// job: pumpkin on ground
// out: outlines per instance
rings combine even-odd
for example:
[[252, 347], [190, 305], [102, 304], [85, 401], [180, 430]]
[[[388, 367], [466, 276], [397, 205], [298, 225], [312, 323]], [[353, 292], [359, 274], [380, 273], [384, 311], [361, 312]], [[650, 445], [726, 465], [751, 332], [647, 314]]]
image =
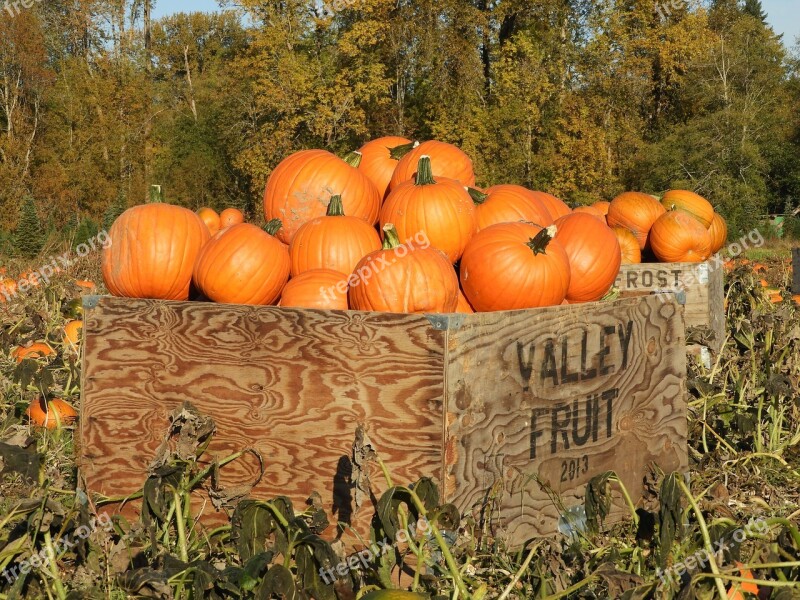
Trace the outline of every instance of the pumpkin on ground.
[[727, 242], [727, 236], [728, 234], [727, 225], [723, 217], [715, 212], [708, 230], [711, 237], [711, 251], [712, 255], [717, 253], [724, 247]]
[[477, 232], [499, 223], [524, 221], [533, 223], [543, 227], [551, 225], [553, 221], [548, 210], [533, 192], [521, 186], [513, 185], [496, 185], [483, 192], [475, 188], [470, 188], [469, 192], [476, 206], [476, 214]]
[[55, 351], [47, 344], [42, 342], [37, 342], [24, 347], [20, 346], [12, 350], [12, 357], [19, 363], [26, 359], [36, 359], [43, 358], [55, 355]]
[[289, 278], [290, 270], [290, 260], [287, 248], [273, 236], [280, 226], [280, 221], [272, 221], [267, 226], [267, 231], [248, 223], [237, 224], [222, 230], [202, 249], [195, 264], [193, 279], [198, 290], [208, 299], [220, 303], [254, 305], [269, 305], [276, 301]]
[[452, 265], [444, 254], [434, 247], [401, 245], [397, 232], [392, 224], [385, 224], [384, 229], [384, 240], [382, 249], [370, 254], [359, 263], [352, 278], [349, 293], [350, 306], [354, 310], [399, 313], [454, 313], [458, 305], [458, 279]]
[[375, 185], [365, 174], [329, 152], [322, 150], [304, 150], [291, 155], [284, 160], [274, 169], [267, 182], [263, 202], [265, 220], [281, 219], [283, 226], [277, 235], [280, 240], [288, 244], [302, 225], [316, 218], [325, 216], [331, 196], [336, 194], [341, 196], [345, 214], [361, 219], [372, 225], [376, 223], [382, 201], [382, 197]]
[[214, 210], [205, 206], [197, 211], [198, 216], [201, 218], [209, 230], [211, 236], [213, 237], [221, 228], [221, 222], [220, 215]]
[[10, 279], [4, 279], [0, 281], [0, 302], [5, 302], [3, 301], [9, 300], [16, 295], [17, 289], [17, 284], [14, 280]]
[[74, 320], [67, 323], [64, 328], [64, 344], [74, 349], [76, 349], [80, 341], [80, 337], [83, 326], [83, 320]]
[[424, 156], [430, 157], [433, 167], [433, 176], [438, 177], [444, 177], [458, 181], [463, 186], [471, 187], [475, 185], [475, 178], [472, 161], [467, 154], [452, 144], [432, 140], [416, 145], [410, 148], [397, 148], [395, 151], [397, 156], [404, 150], [409, 150], [400, 160], [391, 179], [389, 188], [390, 192], [403, 183], [414, 179], [417, 173], [420, 159]]
[[619, 273], [621, 261], [621, 251], [616, 235], [608, 226], [595, 215], [582, 213], [574, 213], [560, 218], [555, 223], [557, 230], [555, 240], [563, 246], [569, 259], [571, 277], [566, 299], [571, 303], [583, 303], [601, 300], [613, 286]]
[[536, 191], [532, 191], [533, 195], [546, 207], [551, 216], [554, 221], [561, 217], [572, 213], [572, 211], [567, 204], [555, 196], [544, 192]]
[[648, 248], [648, 237], [653, 223], [667, 211], [654, 197], [645, 194], [636, 192], [625, 192], [617, 197], [610, 203], [607, 222], [610, 227], [620, 226], [630, 230], [637, 238], [641, 250]]
[[639, 242], [634, 234], [630, 230], [616, 225], [613, 229], [620, 247], [621, 255], [621, 265], [638, 264], [642, 263], [642, 257], [641, 250], [639, 246]]
[[694, 263], [706, 261], [711, 255], [711, 237], [707, 229], [696, 219], [685, 212], [678, 210], [674, 210], [666, 213], [656, 220], [650, 231], [650, 242], [652, 250], [659, 261], [676, 263], [683, 262]]
[[306, 271], [290, 280], [283, 289], [281, 296], [280, 306], [286, 308], [320, 309], [325, 310], [348, 310], [348, 285], [349, 275], [329, 269], [316, 269]]
[[685, 190], [669, 190], [662, 198], [661, 202], [666, 210], [680, 210], [689, 214], [698, 220], [705, 228], [709, 228], [715, 213], [712, 205], [703, 197], [691, 191]]
[[107, 289], [115, 296], [134, 298], [147, 298], [169, 300], [187, 300], [189, 296], [193, 265], [201, 249], [210, 238], [209, 230], [199, 216], [187, 209], [166, 204], [155, 203], [129, 208], [114, 223], [109, 234], [114, 243], [103, 250], [102, 269]]
[[380, 222], [383, 227], [390, 222], [395, 226], [400, 239], [404, 241], [416, 239], [424, 235], [428, 243], [446, 254], [451, 263], [455, 263], [461, 256], [467, 243], [475, 232], [476, 226], [475, 206], [465, 187], [455, 180], [433, 175], [431, 157], [422, 156], [419, 161], [415, 179], [404, 182], [391, 191], [381, 211]]
[[476, 311], [485, 312], [523, 309], [559, 305], [565, 300], [570, 284], [571, 271], [567, 253], [559, 241], [552, 238], [556, 235], [556, 226], [544, 228], [528, 223], [506, 223], [492, 226], [476, 234], [468, 245], [461, 261], [461, 281], [465, 296]]
[[26, 411], [26, 414], [32, 423], [39, 427], [43, 427], [49, 430], [53, 430], [59, 427], [72, 425], [78, 419], [78, 413], [74, 408], [64, 401], [60, 399], [55, 399], [47, 401], [42, 397], [38, 397], [31, 403]]
[[328, 269], [349, 275], [363, 257], [381, 248], [381, 241], [376, 229], [363, 220], [355, 217], [345, 216], [343, 209], [341, 197], [337, 195], [331, 198], [326, 216], [314, 219], [304, 224], [296, 233], [290, 246], [291, 270], [293, 278], [306, 271], [318, 269]]
[[392, 151], [396, 148], [403, 147], [413, 142], [403, 137], [387, 136], [372, 140], [363, 145], [356, 153], [357, 157], [352, 162], [348, 161], [352, 166], [356, 167], [368, 177], [376, 187], [382, 199], [384, 198], [388, 190], [390, 182], [399, 162], [400, 158]]

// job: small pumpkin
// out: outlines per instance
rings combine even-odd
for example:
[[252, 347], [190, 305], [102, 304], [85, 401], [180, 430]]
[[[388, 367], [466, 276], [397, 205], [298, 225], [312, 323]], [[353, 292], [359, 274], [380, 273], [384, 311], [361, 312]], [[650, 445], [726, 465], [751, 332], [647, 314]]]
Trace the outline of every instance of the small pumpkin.
[[459, 291], [458, 300], [458, 304], [456, 309], [456, 313], [463, 314], [474, 314], [475, 311], [469, 303], [462, 291]]
[[598, 201], [590, 205], [594, 208], [601, 214], [605, 217], [608, 214], [610, 206], [610, 202], [606, 201]]
[[233, 208], [227, 208], [220, 213], [220, 225], [219, 229], [222, 229], [243, 223], [245, 222], [244, 214], [239, 209]]
[[61, 399], [54, 399], [46, 402], [43, 397], [39, 397], [33, 400], [26, 411], [26, 415], [34, 425], [51, 430], [64, 426], [69, 426], [75, 423], [78, 418], [78, 413], [73, 407]]
[[78, 287], [86, 291], [86, 292], [90, 292], [96, 290], [96, 285], [94, 282], [86, 280], [77, 280], [73, 283]]
[[47, 343], [37, 342], [24, 347], [20, 346], [12, 350], [12, 357], [19, 363], [26, 359], [37, 359], [44, 358], [55, 355], [55, 352]]
[[534, 191], [533, 194], [547, 209], [554, 221], [559, 218], [572, 213], [572, 211], [567, 204], [557, 197], [547, 193], [538, 191]]
[[639, 242], [636, 237], [632, 232], [625, 228], [617, 226], [612, 229], [615, 234], [620, 247], [621, 255], [621, 265], [640, 264], [642, 261], [642, 257], [641, 250], [639, 246]]
[[247, 223], [237, 224], [222, 230], [202, 249], [195, 264], [193, 278], [196, 287], [206, 298], [219, 303], [254, 305], [270, 305], [276, 301], [289, 278], [290, 270], [290, 260], [287, 248], [273, 236], [280, 227], [279, 220], [268, 223], [266, 231]]
[[337, 195], [330, 199], [326, 216], [314, 219], [302, 225], [295, 235], [290, 246], [291, 272], [294, 278], [307, 270], [328, 269], [349, 275], [363, 257], [381, 248], [381, 240], [375, 229], [362, 219], [345, 216], [341, 197]]
[[115, 296], [134, 298], [148, 298], [168, 300], [188, 300], [193, 266], [201, 249], [210, 238], [209, 230], [199, 216], [187, 209], [162, 203], [154, 203], [129, 208], [114, 223], [109, 234], [114, 243], [103, 250], [102, 269], [107, 289]]
[[499, 223], [524, 221], [534, 223], [540, 226], [548, 226], [552, 224], [553, 220], [548, 210], [533, 192], [521, 186], [515, 185], [496, 185], [483, 192], [475, 188], [469, 188], [469, 193], [476, 206], [476, 222], [478, 231]]
[[317, 269], [306, 271], [290, 280], [284, 288], [281, 297], [280, 306], [286, 308], [319, 309], [348, 311], [348, 299], [349, 275], [329, 269]]
[[208, 207], [203, 207], [196, 212], [207, 227], [212, 237], [221, 229], [221, 219], [219, 214], [213, 209]]
[[696, 218], [707, 230], [711, 225], [712, 220], [715, 213], [713, 206], [703, 197], [691, 191], [685, 190], [670, 190], [663, 195], [661, 202], [666, 210], [681, 210]]
[[648, 237], [653, 223], [667, 211], [653, 196], [636, 192], [625, 192], [611, 201], [607, 218], [607, 222], [610, 227], [620, 226], [631, 231], [637, 239], [641, 250], [648, 248]]
[[402, 245], [393, 224], [384, 225], [384, 239], [382, 249], [372, 253], [360, 261], [351, 280], [349, 295], [350, 306], [354, 310], [399, 313], [453, 313], [458, 305], [458, 279], [451, 263], [444, 253], [432, 246]]
[[0, 282], [0, 302], [4, 302], [7, 300], [9, 300], [15, 296], [17, 292], [17, 284], [14, 280], [10, 279], [2, 279]]
[[484, 312], [525, 309], [547, 306], [558, 306], [564, 301], [569, 288], [571, 275], [569, 257], [560, 242], [554, 239], [557, 229], [555, 225], [544, 229], [534, 224], [520, 222], [497, 224], [477, 233], [467, 246], [460, 265], [462, 290], [475, 311]]
[[458, 181], [463, 186], [471, 187], [475, 185], [475, 178], [472, 161], [467, 154], [452, 144], [433, 140], [394, 149], [395, 155], [401, 157], [390, 182], [389, 191], [393, 190], [401, 184], [414, 179], [417, 173], [420, 159], [424, 156], [430, 157], [433, 167], [433, 177], [443, 177]]
[[615, 234], [597, 215], [582, 213], [574, 213], [560, 218], [555, 223], [557, 230], [555, 240], [561, 243], [569, 258], [571, 277], [566, 299], [571, 303], [581, 303], [597, 301], [603, 298], [614, 284], [619, 273], [621, 261], [621, 250]]
[[411, 140], [402, 137], [392, 136], [387, 136], [372, 140], [363, 145], [355, 154], [357, 155], [352, 162], [346, 159], [345, 160], [365, 174], [375, 185], [382, 199], [386, 196], [390, 182], [400, 160], [393, 149], [411, 144]]
[[461, 256], [467, 243], [475, 232], [476, 226], [475, 207], [471, 197], [462, 184], [455, 180], [433, 175], [431, 158], [423, 155], [419, 160], [416, 177], [399, 185], [391, 191], [381, 211], [380, 218], [381, 225], [394, 224], [401, 240], [416, 239], [420, 236], [425, 236], [426, 241], [446, 254], [451, 263], [455, 263]]
[[74, 320], [67, 323], [64, 328], [64, 345], [74, 349], [78, 347], [80, 340], [81, 332], [83, 328], [83, 320]]
[[712, 240], [711, 249], [712, 255], [718, 253], [726, 244], [728, 235], [727, 224], [723, 217], [717, 213], [714, 213], [711, 223], [708, 229]]
[[696, 219], [685, 212], [678, 210], [674, 210], [666, 213], [657, 219], [650, 230], [650, 242], [653, 252], [660, 262], [678, 263], [683, 262], [692, 263], [705, 262], [711, 255], [711, 237], [707, 229]]
[[744, 568], [743, 564], [737, 561], [736, 564], [739, 569], [740, 575], [741, 577], [750, 581], [732, 583], [727, 595], [730, 600], [745, 600], [744, 592], [755, 596], [759, 596], [759, 588], [756, 584], [752, 582], [755, 579], [752, 572], [748, 569]]

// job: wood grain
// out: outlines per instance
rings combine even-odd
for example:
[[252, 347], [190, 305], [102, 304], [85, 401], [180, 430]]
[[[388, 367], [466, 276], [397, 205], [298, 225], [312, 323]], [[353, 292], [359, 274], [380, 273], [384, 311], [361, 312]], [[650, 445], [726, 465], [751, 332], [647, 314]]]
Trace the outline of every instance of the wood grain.
[[792, 265], [793, 273], [792, 294], [796, 295], [800, 294], [800, 248], [792, 248]]

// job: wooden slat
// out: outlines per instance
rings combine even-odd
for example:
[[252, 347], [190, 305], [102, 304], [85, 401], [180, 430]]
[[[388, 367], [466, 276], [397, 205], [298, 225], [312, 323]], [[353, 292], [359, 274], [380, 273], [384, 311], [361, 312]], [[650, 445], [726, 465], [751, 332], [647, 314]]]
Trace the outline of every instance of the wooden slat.
[[797, 295], [800, 294], [800, 248], [793, 248], [792, 251], [793, 284], [792, 291], [793, 295]]

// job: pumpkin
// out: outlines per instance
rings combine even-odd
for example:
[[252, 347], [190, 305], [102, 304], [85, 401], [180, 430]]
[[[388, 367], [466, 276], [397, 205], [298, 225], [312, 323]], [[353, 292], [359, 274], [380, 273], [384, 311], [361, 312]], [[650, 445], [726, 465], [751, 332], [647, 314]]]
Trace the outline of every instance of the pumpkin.
[[195, 264], [193, 278], [196, 287], [206, 298], [219, 303], [254, 305], [269, 305], [276, 301], [289, 278], [290, 270], [290, 260], [287, 248], [273, 236], [280, 226], [280, 221], [271, 221], [265, 230], [248, 223], [237, 224], [222, 230], [202, 249]]
[[603, 298], [613, 286], [619, 273], [621, 261], [621, 251], [615, 233], [595, 215], [582, 213], [575, 213], [559, 218], [555, 223], [557, 230], [555, 240], [561, 243], [569, 259], [571, 278], [566, 298], [571, 304], [597, 301]]
[[607, 219], [608, 224], [611, 228], [618, 226], [628, 229], [634, 234], [638, 241], [641, 251], [648, 247], [648, 236], [653, 223], [667, 211], [653, 196], [636, 192], [626, 192], [616, 197], [610, 204]]
[[458, 298], [458, 304], [456, 309], [456, 313], [463, 314], [474, 314], [474, 310], [464, 295], [462, 291], [459, 291]]
[[726, 222], [722, 216], [715, 212], [708, 230], [712, 240], [711, 249], [712, 255], [717, 253], [723, 248], [727, 241], [727, 236], [728, 232]]
[[41, 396], [33, 401], [31, 403], [25, 413], [33, 424], [40, 427], [44, 427], [49, 430], [53, 430], [59, 427], [72, 425], [78, 418], [78, 413], [74, 408], [61, 399], [54, 399], [46, 402]]
[[334, 310], [348, 310], [348, 302], [347, 298], [349, 283], [347, 274], [328, 269], [316, 269], [306, 271], [290, 280], [283, 289], [280, 303], [280, 307], [291, 308]]
[[212, 237], [221, 229], [221, 217], [216, 211], [207, 207], [203, 207], [196, 212], [207, 227]]
[[419, 161], [416, 177], [399, 185], [391, 191], [381, 211], [380, 222], [382, 226], [393, 223], [401, 240], [417, 239], [421, 236], [425, 236], [425, 242], [444, 252], [453, 264], [459, 259], [476, 228], [475, 206], [468, 192], [458, 181], [433, 175], [431, 158], [423, 155]]
[[534, 191], [533, 194], [546, 207], [553, 220], [555, 220], [572, 212], [568, 205], [558, 198], [548, 193], [538, 191]]
[[4, 279], [0, 281], [0, 302], [5, 302], [3, 301], [9, 300], [16, 295], [17, 289], [17, 285], [15, 281], [11, 279]]
[[711, 237], [707, 229], [696, 219], [687, 213], [679, 210], [675, 210], [666, 213], [657, 219], [650, 230], [650, 243], [653, 252], [660, 262], [677, 263], [681, 262], [694, 263], [706, 261], [711, 255]]
[[12, 358], [16, 359], [17, 364], [26, 359], [35, 359], [44, 358], [55, 354], [54, 350], [46, 343], [38, 342], [25, 347], [17, 347], [12, 353]]
[[573, 214], [578, 213], [587, 214], [599, 220], [604, 224], [606, 224], [606, 218], [604, 214], [598, 209], [592, 206], [581, 206], [574, 209]]
[[606, 201], [599, 201], [592, 204], [591, 206], [596, 209], [605, 217], [608, 213], [610, 206], [610, 202]]
[[793, 295], [792, 298], [795, 303], [800, 304], [800, 295]]
[[294, 237], [290, 246], [291, 266], [291, 273], [294, 277], [306, 271], [318, 269], [328, 269], [349, 275], [363, 257], [381, 248], [381, 240], [375, 229], [362, 219], [345, 216], [341, 197], [337, 195], [332, 197], [328, 206], [327, 215], [312, 220], [300, 227]]
[[102, 269], [105, 282], [111, 294], [122, 297], [173, 300], [188, 300], [193, 266], [201, 249], [210, 238], [209, 230], [194, 212], [181, 207], [156, 203], [128, 208], [114, 223], [109, 234], [114, 243], [103, 250]]
[[553, 220], [548, 210], [540, 200], [529, 190], [523, 187], [515, 185], [497, 185], [484, 192], [470, 187], [469, 192], [476, 206], [476, 219], [478, 231], [499, 223], [509, 222], [526, 221], [542, 226], [548, 226], [552, 224]]
[[244, 223], [245, 219], [243, 214], [239, 209], [233, 208], [227, 208], [220, 213], [220, 225], [219, 229], [224, 229], [231, 226]]
[[397, 156], [408, 150], [400, 159], [391, 179], [389, 189], [393, 190], [401, 184], [414, 179], [417, 173], [420, 159], [424, 156], [430, 157], [433, 167], [433, 176], [438, 177], [444, 177], [458, 181], [463, 186], [471, 187], [475, 185], [475, 178], [472, 161], [464, 152], [454, 145], [437, 141], [427, 141], [410, 147], [394, 149]]
[[642, 260], [641, 250], [639, 246], [639, 242], [634, 234], [630, 230], [617, 226], [612, 229], [615, 234], [621, 250], [621, 265], [640, 264]]
[[686, 190], [670, 190], [662, 197], [661, 202], [666, 210], [680, 210], [689, 214], [698, 220], [707, 230], [711, 225], [712, 220], [715, 213], [712, 205], [703, 197], [693, 192]]
[[494, 225], [476, 234], [467, 246], [460, 265], [462, 288], [467, 299], [476, 311], [483, 312], [524, 309], [560, 305], [565, 300], [570, 284], [570, 269], [569, 258], [561, 243], [553, 238], [556, 234], [556, 225], [544, 229], [534, 224], [518, 222]]
[[749, 569], [743, 568], [745, 566], [742, 563], [737, 561], [736, 564], [739, 568], [740, 576], [745, 579], [750, 580], [745, 582], [734, 582], [731, 586], [727, 595], [730, 600], [743, 600], [746, 598], [741, 592], [745, 592], [757, 596], [759, 595], [759, 587], [753, 582], [754, 578], [753, 574]]
[[68, 346], [74, 349], [76, 349], [80, 341], [80, 337], [83, 326], [83, 320], [74, 320], [67, 323], [64, 328], [64, 345]]
[[345, 159], [348, 163], [357, 168], [369, 178], [375, 186], [380, 194], [381, 198], [384, 198], [388, 190], [391, 179], [399, 162], [399, 158], [393, 149], [411, 144], [411, 141], [403, 137], [387, 136], [370, 141], [362, 146], [351, 160]]
[[458, 305], [458, 279], [451, 263], [444, 253], [432, 246], [402, 245], [393, 224], [386, 224], [383, 229], [384, 237], [382, 249], [372, 253], [360, 261], [350, 282], [349, 299], [351, 308], [355, 310], [400, 313], [454, 313]]
[[288, 245], [302, 224], [326, 215], [328, 204], [332, 195], [340, 195], [347, 215], [361, 219], [372, 225], [376, 223], [382, 201], [382, 197], [377, 188], [365, 174], [329, 152], [322, 150], [306, 150], [290, 155], [273, 170], [266, 185], [263, 203], [266, 220], [280, 219], [284, 224], [277, 237]]

